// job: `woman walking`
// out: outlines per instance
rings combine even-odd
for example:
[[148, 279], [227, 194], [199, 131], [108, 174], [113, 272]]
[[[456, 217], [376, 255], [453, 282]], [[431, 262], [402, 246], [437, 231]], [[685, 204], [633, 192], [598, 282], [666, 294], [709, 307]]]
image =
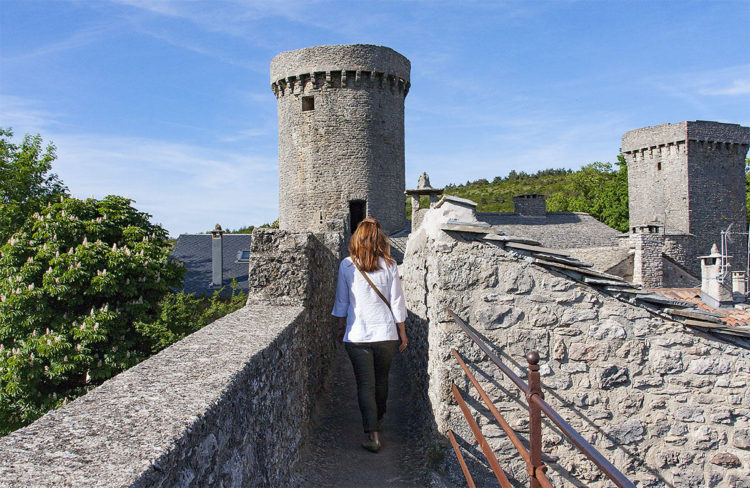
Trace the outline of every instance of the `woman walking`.
[[405, 330], [406, 306], [395, 260], [390, 255], [390, 248], [383, 230], [375, 219], [367, 218], [360, 222], [350, 241], [349, 248], [350, 255], [341, 262], [338, 273], [336, 297], [332, 315], [338, 317], [339, 332], [338, 337], [344, 344], [352, 364], [356, 379], [359, 403], [366, 439], [361, 445], [369, 451], [378, 452], [381, 447], [379, 432], [382, 420], [385, 413], [388, 391], [388, 376], [392, 359], [397, 348], [402, 351], [408, 346], [408, 340]]

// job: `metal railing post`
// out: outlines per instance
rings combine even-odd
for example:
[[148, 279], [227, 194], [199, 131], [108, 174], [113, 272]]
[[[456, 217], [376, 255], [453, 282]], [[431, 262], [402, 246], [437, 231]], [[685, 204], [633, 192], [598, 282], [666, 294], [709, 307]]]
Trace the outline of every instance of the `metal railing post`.
[[532, 351], [526, 354], [528, 365], [528, 384], [529, 390], [527, 398], [529, 409], [529, 425], [530, 463], [528, 467], [531, 488], [542, 488], [537, 476], [538, 470], [543, 470], [542, 455], [541, 408], [531, 399], [535, 395], [543, 399], [539, 369], [539, 355], [537, 351]]

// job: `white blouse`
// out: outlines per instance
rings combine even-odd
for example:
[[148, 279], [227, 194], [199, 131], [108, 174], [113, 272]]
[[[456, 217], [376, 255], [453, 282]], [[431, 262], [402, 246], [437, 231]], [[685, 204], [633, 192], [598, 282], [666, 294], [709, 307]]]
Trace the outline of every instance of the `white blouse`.
[[381, 256], [379, 263], [381, 268], [366, 274], [380, 292], [388, 299], [391, 305], [391, 310], [372, 288], [353, 263], [350, 256], [341, 261], [339, 269], [336, 296], [332, 315], [338, 317], [347, 317], [347, 323], [344, 342], [373, 342], [399, 339], [396, 324], [406, 320], [406, 309], [403, 291], [395, 262], [388, 267]]

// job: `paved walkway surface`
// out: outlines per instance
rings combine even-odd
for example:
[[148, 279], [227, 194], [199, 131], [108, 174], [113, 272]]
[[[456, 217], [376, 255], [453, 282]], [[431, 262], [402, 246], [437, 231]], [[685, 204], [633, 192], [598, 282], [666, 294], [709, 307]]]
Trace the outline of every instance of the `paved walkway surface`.
[[297, 477], [303, 487], [344, 487], [348, 488], [387, 487], [422, 488], [435, 485], [425, 468], [425, 463], [418, 448], [420, 442], [418, 426], [412, 420], [412, 412], [408, 397], [407, 382], [403, 380], [408, 374], [398, 353], [394, 358], [390, 375], [388, 407], [381, 434], [382, 449], [377, 455], [364, 450], [360, 445], [364, 438], [361, 419], [356, 397], [356, 385], [350, 361], [343, 347], [339, 346], [334, 370], [327, 390], [318, 404], [311, 433], [302, 449], [301, 460], [297, 467]]

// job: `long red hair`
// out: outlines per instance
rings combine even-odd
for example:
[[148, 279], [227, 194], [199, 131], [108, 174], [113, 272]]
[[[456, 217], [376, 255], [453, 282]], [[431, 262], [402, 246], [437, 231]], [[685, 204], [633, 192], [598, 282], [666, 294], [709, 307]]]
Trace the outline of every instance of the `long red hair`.
[[388, 265], [392, 264], [396, 261], [390, 256], [390, 246], [388, 242], [386, 234], [377, 220], [373, 218], [366, 218], [360, 222], [351, 239], [348, 247], [351, 258], [355, 260], [362, 270], [369, 272], [374, 271], [380, 268], [379, 259], [382, 256]]

